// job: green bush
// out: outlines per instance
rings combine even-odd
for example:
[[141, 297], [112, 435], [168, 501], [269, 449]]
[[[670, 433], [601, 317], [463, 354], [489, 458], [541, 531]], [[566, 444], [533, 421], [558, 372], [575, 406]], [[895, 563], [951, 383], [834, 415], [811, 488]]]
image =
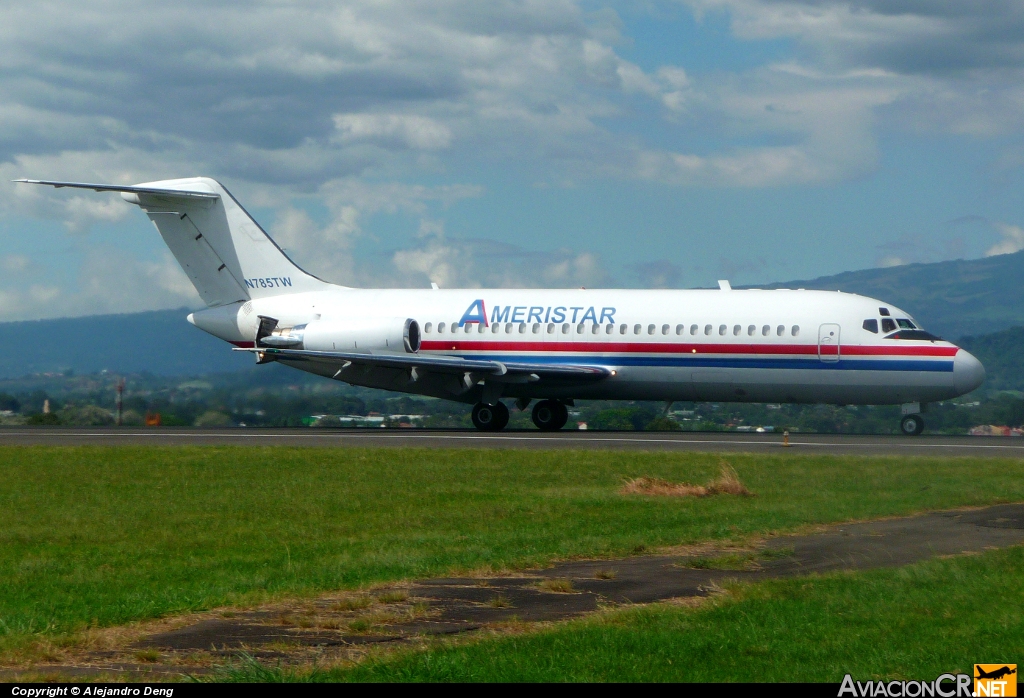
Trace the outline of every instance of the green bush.
[[674, 431], [681, 430], [680, 424], [674, 420], [667, 417], [657, 417], [648, 423], [644, 428], [646, 431]]
[[211, 410], [204, 413], [195, 419], [194, 426], [201, 427], [229, 427], [234, 425], [233, 421], [230, 416], [221, 412]]
[[84, 405], [86, 406], [68, 408], [62, 411], [59, 417], [60, 423], [73, 426], [109, 426], [115, 424], [115, 418], [109, 411], [94, 405]]

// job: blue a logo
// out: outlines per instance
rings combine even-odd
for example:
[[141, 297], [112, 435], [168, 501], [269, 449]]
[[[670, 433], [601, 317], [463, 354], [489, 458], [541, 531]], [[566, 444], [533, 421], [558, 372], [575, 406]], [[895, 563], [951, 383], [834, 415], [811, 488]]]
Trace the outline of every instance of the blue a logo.
[[485, 305], [483, 299], [478, 299], [473, 302], [466, 311], [459, 322], [460, 327], [470, 323], [479, 323], [485, 326], [489, 326], [486, 314]]

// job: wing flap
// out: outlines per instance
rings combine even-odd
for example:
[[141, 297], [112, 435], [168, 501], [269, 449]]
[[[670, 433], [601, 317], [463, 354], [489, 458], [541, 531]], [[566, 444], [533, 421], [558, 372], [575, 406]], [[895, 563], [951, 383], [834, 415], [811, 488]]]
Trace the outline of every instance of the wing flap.
[[460, 374], [468, 372], [491, 375], [497, 379], [534, 376], [538, 379], [547, 378], [599, 379], [610, 375], [611, 371], [603, 367], [560, 364], [505, 363], [491, 360], [481, 360], [439, 355], [339, 352], [312, 351], [266, 347], [254, 348], [236, 348], [235, 351], [243, 351], [263, 354], [267, 357], [292, 361], [312, 361], [337, 365], [356, 365], [420, 370], [441, 373]]

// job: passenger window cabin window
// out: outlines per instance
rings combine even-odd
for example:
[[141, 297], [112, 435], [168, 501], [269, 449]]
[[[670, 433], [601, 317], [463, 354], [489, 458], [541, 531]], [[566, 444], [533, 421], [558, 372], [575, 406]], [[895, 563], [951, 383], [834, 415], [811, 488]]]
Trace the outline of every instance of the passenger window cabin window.
[[877, 334], [878, 332], [878, 323], [877, 319], [865, 319], [862, 326], [864, 330]]
[[427, 322], [424, 327], [424, 333], [431, 333], [432, 328], [432, 324], [431, 322]]
[[532, 332], [537, 335], [540, 331], [540, 323], [534, 323], [532, 328]]
[[584, 323], [579, 323], [577, 326], [576, 330], [577, 334], [583, 334], [585, 328]]
[[501, 323], [495, 323], [491, 325], [491, 330], [493, 334], [497, 334], [500, 330], [501, 326]]
[[696, 335], [698, 331], [698, 325], [694, 324], [690, 326], [690, 335]]
[[606, 327], [606, 334], [609, 335], [613, 334], [615, 327], [613, 324], [608, 324]]
[[563, 323], [561, 330], [561, 334], [565, 334], [569, 333], [569, 327], [570, 327], [569, 323]]
[[505, 333], [507, 334], [511, 334], [512, 332], [512, 327], [513, 327], [512, 323], [506, 323], [505, 326]]
[[641, 331], [641, 325], [639, 324], [635, 324], [633, 330], [634, 335], [639, 335]]
[[707, 335], [711, 335], [713, 327], [711, 324], [706, 324], [704, 330], [704, 334]]
[[723, 324], [719, 326], [718, 334], [723, 337], [726, 333], [728, 329], [726, 325]]
[[733, 328], [733, 335], [738, 337], [741, 332], [742, 328], [740, 325], [735, 325]]
[[520, 323], [519, 326], [519, 333], [523, 335], [526, 331], [527, 327], [525, 323]]
[[777, 328], [777, 336], [782, 337], [780, 336], [784, 336], [785, 332], [785, 326], [780, 324]]
[[662, 335], [668, 335], [670, 328], [669, 324], [664, 324], [662, 327]]
[[620, 325], [619, 330], [620, 335], [625, 335], [627, 331], [627, 325], [623, 323], [623, 324]]
[[766, 337], [770, 335], [771, 329], [769, 325], [764, 325], [762, 328], [762, 336]]
[[555, 327], [556, 327], [555, 323], [549, 323], [547, 327], [547, 333], [552, 335], [555, 331]]
[[600, 330], [600, 325], [595, 323], [592, 327], [592, 334], [598, 334]]
[[649, 324], [648, 329], [648, 334], [652, 336], [655, 332], [656, 328], [654, 324]]
[[442, 322], [438, 324], [437, 329], [439, 334], [444, 332], [445, 328], [445, 324], [446, 323]]
[[896, 323], [890, 318], [882, 318], [882, 331], [887, 333], [896, 330]]
[[797, 325], [793, 325], [791, 330], [791, 334], [795, 337], [799, 335], [800, 329], [801, 328]]
[[482, 323], [478, 323], [478, 333], [482, 334], [485, 330], [485, 325]]
[[756, 332], [756, 326], [754, 325], [749, 325], [747, 329], [747, 332], [748, 336], [754, 336]]

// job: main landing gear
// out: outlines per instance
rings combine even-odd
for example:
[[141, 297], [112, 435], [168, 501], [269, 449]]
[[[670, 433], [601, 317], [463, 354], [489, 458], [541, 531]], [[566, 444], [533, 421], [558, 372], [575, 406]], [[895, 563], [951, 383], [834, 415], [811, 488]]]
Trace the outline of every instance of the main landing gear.
[[494, 406], [481, 403], [477, 403], [474, 407], [472, 413], [472, 420], [474, 425], [478, 430], [485, 431], [499, 431], [505, 428], [509, 420], [509, 410], [499, 401]]
[[556, 431], [564, 427], [568, 419], [568, 411], [565, 404], [555, 400], [542, 400], [536, 404], [532, 412], [532, 420], [537, 427], [542, 431]]
[[[565, 404], [556, 400], [542, 400], [535, 405], [532, 411], [532, 421], [541, 431], [556, 431], [564, 427], [568, 420], [568, 410]], [[494, 405], [488, 405], [482, 402], [475, 405], [472, 412], [472, 420], [475, 427], [481, 431], [499, 431], [505, 428], [509, 420], [509, 409], [499, 401]], [[519, 406], [525, 408], [525, 403]]]
[[919, 435], [923, 432], [924, 426], [924, 420], [919, 414], [911, 414], [903, 417], [901, 421], [901, 433], [908, 436], [914, 436]]

